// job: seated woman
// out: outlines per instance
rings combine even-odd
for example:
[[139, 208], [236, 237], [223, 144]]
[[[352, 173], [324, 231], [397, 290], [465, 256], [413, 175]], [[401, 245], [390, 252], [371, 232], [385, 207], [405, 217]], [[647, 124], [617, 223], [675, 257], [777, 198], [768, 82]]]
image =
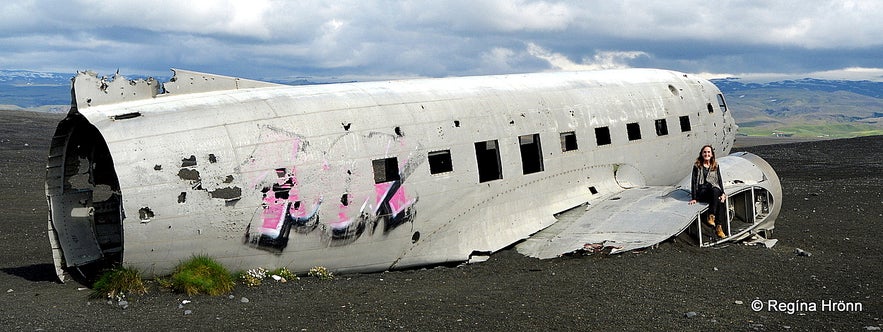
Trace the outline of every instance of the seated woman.
[[[690, 205], [695, 204], [697, 201], [709, 204], [709, 210], [707, 222], [710, 226], [716, 227], [716, 233], [718, 237], [722, 238], [726, 237], [721, 224], [715, 224], [716, 217], [720, 216], [721, 208], [721, 203], [725, 202], [727, 197], [723, 190], [723, 183], [713, 149], [709, 144], [702, 147], [693, 167], [691, 185], [691, 196]], [[718, 222], [724, 219], [717, 218]]]

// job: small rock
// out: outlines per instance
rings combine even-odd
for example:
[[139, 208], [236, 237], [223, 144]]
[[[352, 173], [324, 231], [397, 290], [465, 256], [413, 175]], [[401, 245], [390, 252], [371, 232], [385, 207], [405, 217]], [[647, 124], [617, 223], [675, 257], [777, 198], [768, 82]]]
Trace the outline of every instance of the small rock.
[[182, 300], [182, 304], [187, 304], [192, 302], [193, 301], [187, 300]]
[[810, 252], [803, 250], [799, 248], [795, 248], [795, 251], [794, 251], [796, 255], [801, 256], [810, 257], [812, 254]]
[[242, 297], [240, 301], [240, 302], [244, 303], [248, 303], [250, 302], [248, 298], [244, 297]]
[[183, 304], [179, 304], [178, 307], [179, 309], [183, 309], [184, 305], [183, 307]]
[[738, 305], [742, 305], [743, 303], [744, 302], [740, 300], [736, 300], [734, 303]]
[[696, 314], [698, 313], [690, 311], [692, 312], [688, 312], [683, 315], [687, 318], [692, 318], [698, 315]]
[[128, 304], [128, 302], [124, 300], [123, 301], [119, 301], [118, 304], [120, 306], [127, 306]]
[[185, 310], [183, 314], [186, 315], [190, 315], [192, 314], [192, 310], [188, 310], [190, 309], [186, 310]]
[[228, 296], [228, 299], [234, 299], [235, 297], [235, 296], [231, 294], [231, 295]]
[[14, 291], [13, 289], [9, 289], [8, 288], [7, 293], [10, 293]]
[[868, 331], [879, 331], [882, 329], [878, 326], [865, 326], [864, 329]]
[[714, 272], [715, 271], [716, 271], [720, 270], [716, 267], [713, 267]]

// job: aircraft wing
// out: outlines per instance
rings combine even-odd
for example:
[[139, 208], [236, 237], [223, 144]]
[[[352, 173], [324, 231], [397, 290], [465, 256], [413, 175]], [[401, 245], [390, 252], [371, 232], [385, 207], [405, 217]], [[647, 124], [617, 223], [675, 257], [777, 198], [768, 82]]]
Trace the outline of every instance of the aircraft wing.
[[602, 247], [612, 247], [611, 253], [627, 251], [651, 246], [678, 234], [688, 227], [698, 214], [707, 208], [706, 204], [687, 205], [690, 198], [689, 192], [676, 186], [655, 186], [626, 189], [599, 202], [588, 205], [584, 212], [577, 209], [562, 213], [555, 224], [535, 234], [517, 246], [516, 250], [525, 255], [541, 259], [557, 257], [593, 245], [597, 248]]

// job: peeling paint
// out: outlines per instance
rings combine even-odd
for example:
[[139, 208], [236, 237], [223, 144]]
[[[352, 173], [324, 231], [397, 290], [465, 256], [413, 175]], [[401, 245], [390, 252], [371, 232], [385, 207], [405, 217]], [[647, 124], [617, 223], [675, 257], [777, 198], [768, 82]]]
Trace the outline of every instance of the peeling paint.
[[192, 167], [197, 165], [196, 157], [193, 155], [190, 156], [190, 157], [182, 159], [182, 162], [181, 167]]
[[178, 173], [177, 176], [183, 180], [196, 181], [200, 181], [200, 174], [198, 170], [186, 168], [181, 168]]
[[233, 199], [237, 199], [241, 197], [242, 192], [241, 188], [237, 187], [225, 187], [227, 188], [222, 188], [211, 191], [208, 192], [212, 198], [229, 199], [227, 200]]

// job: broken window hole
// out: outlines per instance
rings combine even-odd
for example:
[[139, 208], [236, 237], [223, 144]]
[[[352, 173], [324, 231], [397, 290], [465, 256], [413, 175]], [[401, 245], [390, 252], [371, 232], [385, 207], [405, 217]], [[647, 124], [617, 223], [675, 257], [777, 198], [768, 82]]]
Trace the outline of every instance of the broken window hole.
[[186, 202], [186, 192], [182, 192], [178, 195], [177, 202], [180, 204], [182, 204]]
[[154, 168], [154, 170], [158, 171], [162, 170], [162, 166], [160, 165], [155, 165]]
[[340, 200], [343, 206], [348, 206], [349, 202], [348, 198], [348, 194], [347, 193], [343, 193]]
[[231, 175], [229, 175], [224, 179], [223, 183], [231, 183], [234, 179], [235, 178]]
[[591, 186], [590, 185], [589, 190], [592, 195], [598, 194], [598, 190], [593, 186]]
[[420, 238], [420, 234], [419, 232], [415, 232], [412, 237], [412, 243], [416, 243], [419, 239]]
[[395, 134], [400, 137], [403, 137], [403, 132], [402, 132], [400, 127], [396, 126], [394, 129]]
[[456, 127], [460, 127], [460, 121], [456, 120], [454, 122], [454, 126]]
[[343, 127], [343, 128], [345, 131], [349, 131], [350, 127], [351, 127], [351, 123], [341, 123]]

